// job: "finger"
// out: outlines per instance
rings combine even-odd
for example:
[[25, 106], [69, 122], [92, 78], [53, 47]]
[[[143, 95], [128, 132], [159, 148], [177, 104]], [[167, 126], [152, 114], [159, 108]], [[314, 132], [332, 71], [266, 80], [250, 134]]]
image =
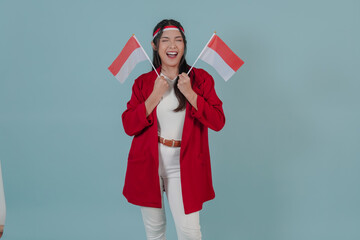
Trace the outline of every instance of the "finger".
[[162, 78], [161, 77], [160, 81], [162, 84], [163, 85], [168, 85], [168, 83], [166, 79]]
[[179, 78], [178, 83], [178, 84], [182, 84], [181, 85], [185, 83], [186, 80], [182, 78]]
[[183, 78], [182, 79], [186, 78], [186, 73], [184, 76], [184, 73], [180, 73], [182, 74], [179, 74], [179, 78]]

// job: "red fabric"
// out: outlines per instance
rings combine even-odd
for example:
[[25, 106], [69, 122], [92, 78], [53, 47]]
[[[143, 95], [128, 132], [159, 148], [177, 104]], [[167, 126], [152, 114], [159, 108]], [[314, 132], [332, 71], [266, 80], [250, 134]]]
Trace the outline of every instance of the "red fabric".
[[129, 58], [132, 53], [138, 48], [140, 48], [140, 46], [139, 44], [134, 37], [133, 35], [128, 41], [120, 53], [114, 61], [108, 68], [111, 73], [115, 76], [116, 76], [124, 64]]
[[215, 35], [208, 45], [208, 47], [212, 49], [219, 54], [219, 55], [226, 63], [231, 68], [236, 72], [244, 63], [244, 61], [239, 58], [222, 40], [221, 38], [216, 35]]
[[[222, 102], [218, 97], [215, 91], [213, 78], [205, 70], [193, 68], [190, 73], [190, 77], [193, 89], [198, 95], [197, 100], [198, 111], [187, 102], [180, 154], [180, 168], [182, 191], [185, 213], [187, 214], [201, 210], [203, 202], [213, 199], [215, 195], [212, 182], [209, 147], [208, 140], [208, 128], [217, 131], [221, 130], [225, 123], [225, 118], [222, 106]], [[130, 100], [127, 104], [127, 108], [122, 115], [122, 119], [125, 132], [130, 136], [134, 136], [128, 158], [128, 162], [123, 193], [130, 203], [141, 206], [161, 208], [161, 196], [158, 169], [159, 165], [158, 158], [158, 131], [157, 124], [156, 109], [146, 118], [145, 101], [151, 93], [157, 76], [154, 70], [142, 75], [136, 79], [132, 89], [132, 95]]]

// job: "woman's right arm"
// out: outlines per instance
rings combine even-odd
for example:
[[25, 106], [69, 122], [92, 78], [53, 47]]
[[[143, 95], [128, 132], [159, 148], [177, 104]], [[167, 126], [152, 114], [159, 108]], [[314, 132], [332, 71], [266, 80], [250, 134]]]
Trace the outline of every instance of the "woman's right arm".
[[155, 80], [154, 87], [152, 92], [145, 102], [146, 112], [146, 116], [149, 116], [156, 106], [157, 106], [161, 99], [163, 95], [169, 87], [169, 85], [163, 76], [159, 77]]
[[160, 101], [162, 96], [168, 87], [166, 80], [162, 77], [156, 79], [153, 90], [149, 97], [145, 101], [142, 91], [141, 80], [139, 79], [135, 80], [135, 82], [132, 88], [132, 94], [131, 98], [127, 104], [127, 108], [122, 115], [122, 120], [125, 132], [127, 135], [131, 136], [139, 134], [142, 130], [149, 126], [153, 124], [153, 118], [151, 113]]

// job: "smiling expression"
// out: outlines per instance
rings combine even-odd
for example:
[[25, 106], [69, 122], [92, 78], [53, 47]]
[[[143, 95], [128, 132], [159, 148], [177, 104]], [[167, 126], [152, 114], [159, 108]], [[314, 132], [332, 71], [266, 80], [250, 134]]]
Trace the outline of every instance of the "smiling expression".
[[[181, 34], [180, 31], [173, 29], [175, 30], [172, 30], [164, 31], [161, 36], [159, 40], [158, 49], [158, 51], [161, 61], [163, 67], [179, 67], [179, 64], [181, 59], [184, 54], [184, 42]], [[153, 47], [155, 47], [154, 44]]]

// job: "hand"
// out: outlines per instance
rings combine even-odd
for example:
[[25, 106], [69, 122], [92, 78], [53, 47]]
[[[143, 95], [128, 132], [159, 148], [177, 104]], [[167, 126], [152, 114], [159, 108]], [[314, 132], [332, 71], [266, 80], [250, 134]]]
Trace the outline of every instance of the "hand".
[[169, 85], [168, 83], [163, 76], [159, 76], [155, 81], [152, 93], [150, 95], [146, 100], [145, 103], [146, 112], [146, 116], [149, 116], [160, 101], [162, 97], [169, 87]]
[[191, 82], [189, 76], [185, 73], [183, 73], [179, 75], [179, 76], [178, 84], [177, 85], [181, 93], [187, 98], [194, 93], [194, 92], [191, 86]]
[[197, 110], [198, 110], [197, 105], [197, 94], [193, 90], [191, 84], [191, 82], [189, 76], [185, 73], [183, 73], [179, 75], [178, 85], [177, 83], [177, 85], [180, 91], [186, 98], [193, 107]]
[[157, 97], [160, 98], [162, 97], [169, 87], [169, 85], [165, 78], [163, 76], [159, 76], [155, 81], [153, 91], [152, 93]]

